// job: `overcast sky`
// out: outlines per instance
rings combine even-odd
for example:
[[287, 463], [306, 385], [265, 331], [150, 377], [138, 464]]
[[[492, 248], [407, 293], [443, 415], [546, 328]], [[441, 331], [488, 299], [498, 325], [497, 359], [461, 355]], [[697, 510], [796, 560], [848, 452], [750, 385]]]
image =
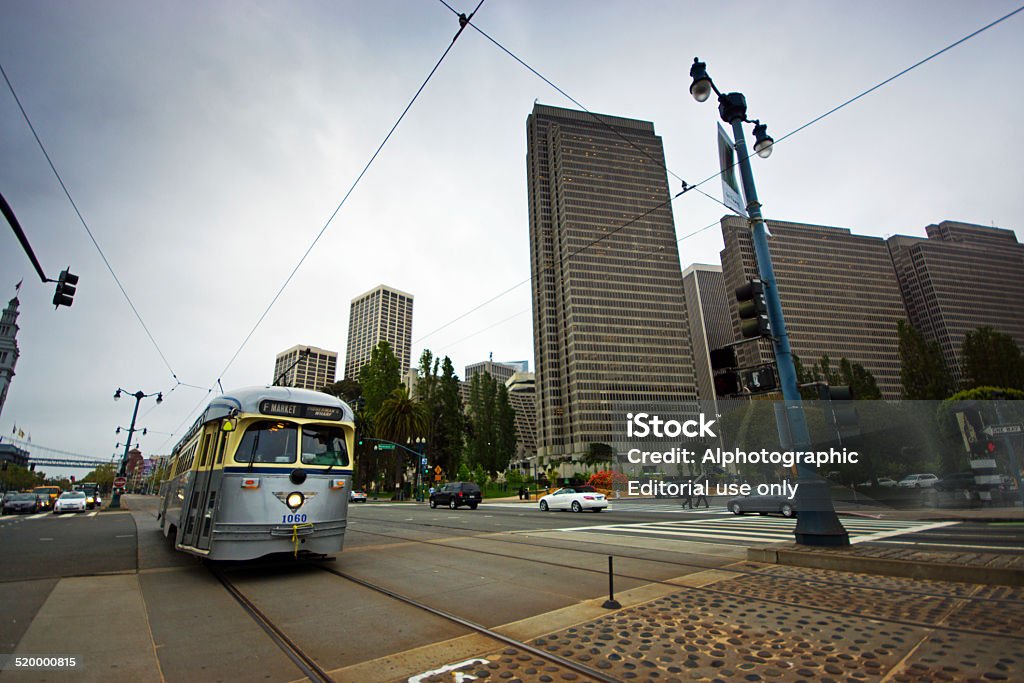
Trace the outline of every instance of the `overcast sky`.
[[[167, 361], [137, 321], [49, 167], [5, 84], [0, 83], [0, 188], [20, 220], [49, 278], [69, 265], [82, 278], [72, 308], [52, 308], [53, 284], [43, 285], [6, 224], [0, 231], [0, 300], [5, 306], [22, 278], [18, 369], [0, 420], [0, 435], [9, 436], [14, 425], [31, 435], [34, 456], [52, 455], [47, 447], [109, 460], [131, 418], [133, 400], [112, 401], [113, 390], [165, 392], [163, 405], [146, 399], [137, 425], [152, 430], [140, 442], [145, 455], [168, 452], [219, 378], [226, 389], [270, 382], [276, 353], [299, 343], [338, 351], [342, 373], [350, 299], [382, 283], [414, 294], [413, 363], [424, 347], [452, 358], [460, 375], [465, 365], [484, 359], [533, 361], [524, 124], [533, 104], [574, 105], [475, 31], [466, 29], [409, 114], [234, 363], [224, 369], [459, 28], [456, 17], [437, 0], [350, 2], [129, 2], [0, 0], [0, 61], [81, 213]], [[649, 120], [663, 139], [669, 169], [693, 184], [717, 173], [716, 106], [689, 97], [689, 64], [700, 55], [719, 88], [744, 92], [751, 111], [777, 138], [1018, 7], [1016, 1], [638, 2], [487, 0], [473, 22], [592, 111]], [[925, 225], [947, 219], [1011, 228], [1024, 240], [1021, 182], [1024, 20], [1022, 12], [779, 144], [772, 157], [753, 164], [759, 192], [768, 218], [846, 227], [861, 235], [924, 234]], [[721, 205], [692, 191], [673, 204], [682, 265], [718, 262], [723, 238], [717, 225], [687, 238], [722, 217]], [[453, 324], [434, 331], [519, 282], [522, 286]], [[701, 189], [720, 198], [717, 178]], [[467, 13], [476, 3], [450, 1]]]

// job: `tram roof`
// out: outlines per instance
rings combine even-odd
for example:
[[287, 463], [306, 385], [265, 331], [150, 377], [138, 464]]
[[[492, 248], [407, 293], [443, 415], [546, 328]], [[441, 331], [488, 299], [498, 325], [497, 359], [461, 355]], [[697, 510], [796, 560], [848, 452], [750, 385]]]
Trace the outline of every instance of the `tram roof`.
[[206, 412], [205, 419], [207, 421], [227, 416], [234, 410], [245, 413], [259, 413], [261, 402], [267, 400], [318, 406], [341, 408], [343, 412], [342, 421], [354, 421], [354, 413], [347, 404], [338, 398], [328, 394], [312, 390], [278, 386], [255, 386], [233, 390], [211, 400]]

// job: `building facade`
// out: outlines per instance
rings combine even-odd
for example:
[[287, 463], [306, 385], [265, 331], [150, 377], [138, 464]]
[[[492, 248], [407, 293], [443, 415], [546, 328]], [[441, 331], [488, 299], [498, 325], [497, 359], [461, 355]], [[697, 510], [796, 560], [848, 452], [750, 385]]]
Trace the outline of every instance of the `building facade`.
[[358, 379], [360, 368], [369, 361], [372, 350], [381, 341], [387, 341], [400, 364], [400, 370], [403, 377], [410, 369], [410, 362], [413, 313], [413, 295], [382, 285], [375, 288], [351, 300], [345, 371], [345, 378]]
[[[733, 331], [730, 318], [729, 303], [723, 272], [720, 266], [693, 264], [683, 272], [683, 283], [687, 309], [694, 367], [699, 397], [703, 406], [705, 402], [716, 399], [709, 351], [723, 347], [733, 341]], [[711, 411], [702, 409], [706, 413]]]
[[527, 372], [516, 372], [505, 381], [509, 401], [515, 413], [516, 445], [516, 455], [514, 460], [519, 463], [525, 473], [532, 473], [534, 469], [532, 465], [537, 455], [536, 407], [535, 374]]
[[276, 355], [273, 384], [277, 385], [315, 390], [319, 390], [335, 382], [337, 366], [337, 352], [306, 345], [296, 345]]
[[584, 456], [590, 443], [611, 443], [623, 428], [612, 420], [617, 407], [664, 401], [696, 402], [696, 391], [679, 258], [661, 140], [649, 122], [570, 110], [536, 104], [527, 120], [527, 161], [537, 408], [537, 454], [557, 462]]
[[1012, 337], [1019, 347], [1024, 348], [1024, 245], [1019, 243], [1014, 232], [1009, 230], [949, 221], [926, 227], [927, 238], [895, 236], [887, 240], [910, 322], [929, 340], [939, 344], [955, 381], [962, 381], [961, 349], [966, 333], [986, 325]]
[[[855, 235], [847, 229], [767, 220], [770, 237], [768, 241], [787, 330], [793, 351], [807, 367], [827, 354], [834, 369], [842, 358], [860, 364], [874, 375], [883, 398], [898, 399], [901, 395], [897, 324], [908, 317], [885, 239]], [[750, 228], [745, 218], [730, 216], [721, 219], [725, 247], [721, 254], [726, 291], [731, 292], [758, 275]], [[742, 345], [737, 352], [741, 365], [775, 362], [770, 341]], [[728, 296], [733, 339], [741, 339], [738, 306], [734, 296]]]
[[509, 364], [491, 361], [483, 361], [465, 367], [464, 382], [469, 383], [475, 375], [487, 372], [499, 383], [506, 383], [509, 378], [514, 374], [519, 371], [517, 367]]
[[19, 302], [17, 291], [20, 287], [20, 282], [16, 290], [16, 296], [10, 300], [0, 317], [0, 414], [2, 412], [11, 383], [15, 374], [15, 368], [19, 355], [17, 340], [18, 327], [17, 322]]

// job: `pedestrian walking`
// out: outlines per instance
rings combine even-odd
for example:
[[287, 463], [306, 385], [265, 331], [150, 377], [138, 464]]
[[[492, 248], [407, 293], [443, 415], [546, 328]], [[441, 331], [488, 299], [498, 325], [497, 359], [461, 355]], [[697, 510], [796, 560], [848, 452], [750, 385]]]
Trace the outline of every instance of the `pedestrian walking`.
[[706, 473], [702, 472], [700, 476], [698, 477], [697, 482], [701, 487], [699, 490], [699, 494], [693, 504], [694, 508], [699, 507], [701, 501], [703, 499], [705, 508], [709, 508], [709, 504], [707, 494], [707, 489], [709, 485], [709, 478]]
[[680, 506], [683, 508], [693, 509], [693, 491], [692, 493], [693, 478], [690, 477], [681, 483], [681, 492], [684, 492], [683, 499]]

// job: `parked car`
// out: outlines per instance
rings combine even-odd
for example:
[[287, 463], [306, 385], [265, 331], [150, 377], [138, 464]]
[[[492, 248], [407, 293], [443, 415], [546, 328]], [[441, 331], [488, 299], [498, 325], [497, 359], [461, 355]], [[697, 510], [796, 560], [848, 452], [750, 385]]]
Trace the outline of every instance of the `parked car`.
[[797, 513], [795, 506], [795, 501], [781, 495], [748, 495], [732, 498], [727, 503], [727, 509], [735, 515], [740, 515], [753, 512], [764, 514], [769, 513], [779, 513], [788, 518], [794, 517]]
[[471, 482], [451, 482], [429, 495], [429, 507], [434, 508], [441, 506], [446, 506], [454, 510], [461, 506], [467, 506], [474, 511], [482, 500], [482, 494], [478, 484]]
[[935, 474], [927, 473], [922, 474], [914, 474], [908, 475], [898, 482], [898, 487], [909, 488], [921, 488], [932, 487], [939, 478]]
[[85, 512], [87, 508], [86, 497], [86, 493], [79, 491], [68, 491], [61, 494], [54, 505], [53, 514], [59, 514], [65, 512]]
[[932, 487], [939, 491], [961, 491], [965, 490], [972, 491], [978, 490], [980, 486], [976, 483], [975, 474], [971, 471], [949, 474], [934, 482]]
[[3, 513], [6, 514], [10, 513], [14, 514], [19, 513], [36, 513], [41, 511], [47, 509], [48, 496], [37, 494], [33, 492], [27, 493], [15, 493], [5, 497], [3, 503]]
[[367, 495], [365, 491], [357, 489], [352, 489], [354, 490], [350, 490], [350, 502], [358, 502], [367, 503]]
[[[896, 487], [898, 484], [898, 482], [890, 478], [886, 477], [878, 477], [877, 480], [877, 485], [881, 487]], [[869, 480], [861, 483], [860, 486], [863, 487], [868, 487], [873, 486], [873, 482]]]
[[575, 512], [581, 512], [586, 509], [600, 512], [608, 507], [608, 502], [604, 495], [595, 491], [589, 486], [582, 486], [578, 487], [565, 487], [542, 497], [539, 502], [540, 511], [557, 510], [571, 510]]

